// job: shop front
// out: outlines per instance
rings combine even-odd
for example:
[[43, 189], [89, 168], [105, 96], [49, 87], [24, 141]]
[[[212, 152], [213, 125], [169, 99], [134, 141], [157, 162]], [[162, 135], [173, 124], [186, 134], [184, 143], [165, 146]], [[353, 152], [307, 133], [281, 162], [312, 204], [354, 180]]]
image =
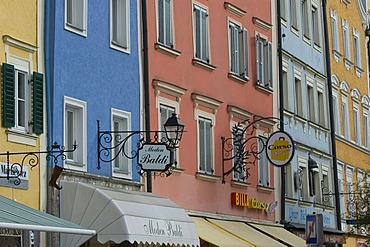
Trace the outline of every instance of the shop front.
[[79, 246], [85, 244], [90, 246], [153, 245], [159, 244], [164, 245], [199, 246], [199, 240], [195, 225], [186, 212], [180, 207], [168, 199], [149, 193], [112, 188], [95, 186], [90, 184], [62, 180], [61, 183], [62, 187], [60, 201], [60, 214], [62, 218], [70, 221], [92, 230], [96, 230], [96, 236], [91, 239], [89, 237], [77, 234], [73, 235], [61, 234], [61, 246]]

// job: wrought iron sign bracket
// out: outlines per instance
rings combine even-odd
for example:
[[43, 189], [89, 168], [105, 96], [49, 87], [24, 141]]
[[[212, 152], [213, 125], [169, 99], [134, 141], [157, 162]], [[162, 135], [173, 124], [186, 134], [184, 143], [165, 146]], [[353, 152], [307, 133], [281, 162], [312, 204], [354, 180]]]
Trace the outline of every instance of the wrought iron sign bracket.
[[[250, 119], [237, 123], [232, 127], [230, 138], [221, 137], [222, 147], [222, 183], [225, 183], [225, 178], [233, 172], [237, 172], [244, 175], [241, 180], [245, 181], [250, 175], [250, 165], [255, 165], [257, 160], [261, 160], [261, 154], [266, 150], [266, 141], [269, 137], [271, 133], [265, 132], [260, 135], [256, 135], [256, 130], [259, 129], [259, 124], [266, 120], [275, 121], [273, 125], [282, 123], [280, 119], [275, 117], [264, 117], [251, 121]], [[226, 169], [225, 163], [229, 161], [233, 161], [233, 164], [230, 169]], [[264, 147], [261, 149], [258, 147]]]
[[[153, 131], [104, 131], [100, 130], [100, 123], [97, 119], [98, 135], [98, 145], [97, 149], [98, 155], [98, 162], [97, 169], [101, 169], [101, 162], [113, 162], [117, 160], [120, 155], [130, 160], [137, 159], [138, 168], [140, 168], [139, 174], [145, 176], [145, 172], [154, 172], [154, 176], [158, 176], [162, 177], [171, 175], [171, 171], [176, 163], [174, 156], [183, 131], [183, 126], [181, 122], [177, 123], [177, 130], [171, 130], [161, 131], [157, 130]], [[137, 148], [131, 150], [132, 145], [131, 141], [135, 142]], [[167, 120], [166, 125], [173, 118], [177, 116], [175, 114]], [[175, 137], [172, 139], [168, 138], [173, 134]], [[149, 140], [145, 138], [149, 136]]]
[[[0, 175], [0, 178], [5, 178], [12, 181], [15, 185], [19, 185], [21, 182], [21, 178], [20, 178], [23, 174], [24, 170], [24, 166], [27, 165], [32, 169], [36, 167], [39, 163], [40, 159], [40, 154], [46, 154], [46, 160], [52, 160], [56, 167], [59, 159], [64, 160], [67, 158], [65, 153], [74, 152], [77, 147], [76, 142], [71, 150], [66, 150], [65, 147], [60, 145], [56, 142], [51, 146], [47, 147], [46, 151], [32, 152], [11, 152], [7, 151], [6, 153], [0, 153], [0, 156], [6, 156], [7, 161], [3, 170], [4, 175]], [[13, 162], [15, 163], [10, 162], [10, 156], [20, 156], [23, 155], [21, 162]]]

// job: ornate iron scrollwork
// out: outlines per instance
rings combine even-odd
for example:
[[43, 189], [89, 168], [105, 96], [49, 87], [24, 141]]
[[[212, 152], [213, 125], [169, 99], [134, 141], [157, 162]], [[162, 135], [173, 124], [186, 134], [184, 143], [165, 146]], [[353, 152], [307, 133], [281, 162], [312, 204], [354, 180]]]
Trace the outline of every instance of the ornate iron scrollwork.
[[[7, 156], [7, 160], [3, 172], [6, 175], [0, 175], [0, 178], [5, 178], [12, 181], [15, 185], [19, 185], [21, 182], [20, 176], [21, 177], [24, 171], [24, 166], [26, 165], [32, 169], [36, 167], [39, 163], [40, 159], [39, 154], [46, 154], [46, 159], [49, 160], [53, 159], [54, 165], [57, 165], [59, 159], [63, 160], [67, 159], [65, 153], [72, 152], [76, 150], [77, 146], [78, 145], [74, 144], [72, 150], [66, 150], [64, 146], [60, 146], [56, 141], [51, 147], [47, 147], [47, 151], [33, 152], [12, 152], [0, 153], [0, 156]], [[22, 161], [18, 162], [10, 163], [10, 157], [15, 155], [23, 155]]]
[[[139, 151], [144, 145], [149, 144], [165, 144], [172, 154], [171, 156], [173, 157], [176, 149], [178, 148], [178, 141], [174, 142], [169, 141], [166, 136], [166, 131], [104, 131], [100, 130], [100, 126], [99, 121], [97, 121], [98, 127], [98, 162], [97, 169], [101, 169], [101, 162], [111, 162], [117, 159], [121, 155], [128, 159], [132, 160], [139, 157]], [[177, 163], [173, 158], [163, 171], [154, 171], [154, 176], [162, 177], [171, 175], [171, 168]], [[139, 175], [145, 176], [145, 172], [140, 165], [138, 165]], [[131, 141], [135, 142], [136, 149], [126, 148], [131, 145]], [[150, 140], [144, 138], [148, 133], [150, 137]]]
[[[267, 120], [276, 121], [278, 122], [274, 124], [280, 124], [281, 120], [279, 118], [271, 117], [263, 117], [252, 121], [249, 119], [245, 121], [236, 124], [232, 127], [231, 134], [232, 136], [229, 138], [221, 137], [222, 145], [222, 162], [223, 176], [222, 183], [225, 183], [225, 177], [235, 171], [245, 175], [239, 179], [246, 180], [250, 175], [250, 165], [255, 165], [256, 161], [261, 159], [261, 156], [265, 150], [266, 146], [266, 140], [270, 134], [265, 132], [260, 136], [255, 133], [259, 126], [259, 123]], [[229, 170], [225, 170], [225, 162], [234, 161], [232, 166]], [[262, 147], [261, 149], [258, 147]]]

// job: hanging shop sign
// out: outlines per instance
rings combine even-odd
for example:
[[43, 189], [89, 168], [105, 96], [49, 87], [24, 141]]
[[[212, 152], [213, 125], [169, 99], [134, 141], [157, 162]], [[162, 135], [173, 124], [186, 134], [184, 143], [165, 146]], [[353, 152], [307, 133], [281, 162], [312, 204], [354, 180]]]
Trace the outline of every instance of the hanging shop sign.
[[289, 134], [283, 131], [279, 131], [272, 133], [268, 139], [266, 145], [266, 154], [269, 160], [273, 165], [278, 166], [283, 166], [288, 164], [292, 159], [294, 155], [294, 144], [293, 140]]
[[151, 143], [147, 144], [143, 144], [143, 145], [138, 151], [138, 163], [145, 172], [145, 170], [158, 171], [163, 171], [167, 169], [167, 167], [171, 165], [173, 160], [172, 153], [168, 146], [169, 145], [164, 144], [154, 143], [155, 144]]
[[232, 192], [231, 195], [231, 202], [232, 206], [246, 207], [251, 209], [255, 209], [262, 210], [269, 214], [272, 214], [277, 207], [278, 203], [277, 201], [276, 201], [272, 203], [258, 201], [256, 198], [251, 197], [246, 194], [241, 193], [237, 192]]
[[8, 187], [12, 187], [20, 189], [28, 189], [29, 175], [29, 171], [27, 166], [23, 166], [21, 171], [20, 172], [20, 167], [16, 166], [11, 167], [11, 166], [6, 165], [8, 164], [4, 162], [0, 162], [0, 178], [7, 178], [8, 176], [8, 168], [9, 170], [9, 179], [0, 179], [0, 186]]

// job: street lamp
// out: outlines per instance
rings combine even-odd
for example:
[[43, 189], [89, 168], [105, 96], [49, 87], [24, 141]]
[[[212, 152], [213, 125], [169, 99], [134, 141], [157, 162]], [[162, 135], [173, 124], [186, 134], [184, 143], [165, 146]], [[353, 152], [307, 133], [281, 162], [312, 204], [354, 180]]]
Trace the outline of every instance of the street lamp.
[[180, 119], [178, 117], [177, 119], [176, 113], [172, 113], [172, 116], [168, 118], [164, 125], [166, 136], [170, 143], [174, 146], [176, 146], [180, 140], [181, 140], [184, 129], [184, 125]]

